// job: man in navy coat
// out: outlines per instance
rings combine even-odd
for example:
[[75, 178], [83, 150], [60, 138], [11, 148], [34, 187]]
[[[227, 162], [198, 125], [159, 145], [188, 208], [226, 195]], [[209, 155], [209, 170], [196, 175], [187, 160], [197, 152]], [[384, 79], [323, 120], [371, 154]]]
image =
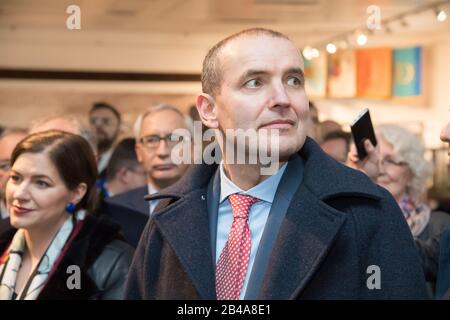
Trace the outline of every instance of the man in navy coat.
[[[424, 277], [409, 229], [397, 204], [388, 192], [372, 183], [368, 177], [335, 161], [325, 154], [313, 140], [306, 137], [308, 106], [304, 83], [303, 62], [296, 45], [284, 35], [267, 29], [249, 29], [222, 40], [209, 51], [203, 63], [202, 80], [203, 93], [197, 98], [197, 107], [203, 124], [226, 137], [221, 146], [222, 160], [219, 165], [194, 165], [179, 182], [147, 198], [159, 201], [159, 206], [145, 228], [134, 257], [125, 291], [126, 299], [237, 299], [421, 299], [427, 297]], [[237, 140], [236, 135], [228, 134], [234, 128], [259, 134], [271, 145], [265, 150], [272, 156], [277, 154], [278, 169], [270, 175], [262, 174], [267, 165], [259, 157], [257, 163], [237, 163], [231, 152], [244, 152], [246, 156], [255, 155], [255, 145]], [[236, 214], [236, 199], [252, 199], [250, 208], [246, 207], [247, 216]], [[240, 254], [235, 256], [237, 239], [241, 240]], [[258, 140], [256, 153], [262, 151]], [[237, 229], [245, 235], [239, 239]], [[243, 230], [235, 227], [244, 224]], [[223, 294], [231, 286], [233, 290]]]

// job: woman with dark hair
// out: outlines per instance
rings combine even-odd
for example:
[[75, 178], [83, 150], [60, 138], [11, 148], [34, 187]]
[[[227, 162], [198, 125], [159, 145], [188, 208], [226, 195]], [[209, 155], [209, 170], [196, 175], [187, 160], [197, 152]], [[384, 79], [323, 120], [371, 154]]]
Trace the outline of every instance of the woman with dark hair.
[[12, 300], [61, 299], [121, 299], [123, 287], [134, 250], [123, 241], [119, 231], [119, 227], [102, 217], [97, 217], [89, 214], [94, 210], [96, 198], [95, 184], [97, 173], [95, 157], [88, 143], [80, 136], [59, 131], [48, 131], [30, 135], [20, 142], [14, 150], [11, 159], [11, 172], [6, 188], [6, 200], [13, 228], [0, 235], [0, 299]]

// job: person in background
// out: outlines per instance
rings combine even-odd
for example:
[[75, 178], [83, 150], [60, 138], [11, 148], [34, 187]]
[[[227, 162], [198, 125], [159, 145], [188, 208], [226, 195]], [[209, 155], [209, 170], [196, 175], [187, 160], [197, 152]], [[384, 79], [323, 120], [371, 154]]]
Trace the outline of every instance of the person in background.
[[[440, 299], [450, 300], [450, 228], [446, 228], [441, 234], [437, 234], [433, 237], [426, 241], [416, 240], [416, 244], [418, 248], [422, 258], [426, 275], [436, 279], [436, 285], [435, 298]], [[447, 143], [450, 145], [450, 122], [442, 129], [440, 137], [442, 141]], [[449, 146], [448, 154], [450, 158], [450, 148]]]
[[156, 208], [158, 201], [146, 202], [144, 197], [158, 192], [162, 189], [169, 187], [181, 178], [190, 164], [175, 164], [171, 156], [172, 149], [180, 142], [190, 144], [190, 140], [172, 133], [178, 129], [186, 129], [193, 136], [193, 127], [191, 118], [180, 111], [174, 106], [163, 104], [147, 108], [137, 119], [134, 127], [136, 142], [135, 148], [138, 161], [143, 166], [146, 176], [146, 185], [112, 197], [106, 200], [107, 205], [106, 212], [110, 217], [115, 217], [116, 221], [120, 221], [127, 239], [132, 245], [137, 246], [142, 231], [150, 215]]
[[337, 122], [333, 120], [329, 120], [329, 119], [319, 123], [319, 130], [321, 139], [331, 132], [340, 131], [342, 131], [342, 126]]
[[95, 130], [97, 136], [98, 158], [98, 169], [100, 179], [105, 179], [106, 173], [106, 168], [113, 151], [115, 143], [120, 133], [121, 119], [120, 113], [111, 105], [104, 102], [96, 102], [92, 107], [89, 113], [89, 120], [91, 125]]
[[142, 165], [138, 162], [135, 150], [135, 138], [125, 138], [117, 144], [113, 152], [107, 167], [106, 172], [107, 180], [105, 186], [105, 197], [108, 198], [137, 188], [146, 185], [146, 175]]
[[[60, 131], [47, 131], [29, 135], [16, 146], [11, 157], [11, 170], [6, 189], [7, 207], [10, 213], [11, 228], [0, 235], [0, 300], [95, 299], [121, 299], [123, 287], [134, 250], [123, 241], [118, 231], [118, 226], [90, 214], [94, 211], [96, 194], [95, 183], [97, 173], [96, 160], [91, 148], [85, 139], [77, 135]], [[68, 285], [74, 272], [78, 272], [80, 276], [75, 288]]]
[[[376, 133], [378, 144], [377, 148], [373, 148], [369, 141], [365, 141], [369, 156], [359, 162], [355, 147], [352, 146], [349, 156], [349, 165], [365, 172], [378, 184], [388, 190], [396, 200], [402, 211], [414, 238], [425, 240], [437, 233], [450, 226], [450, 222], [448, 214], [441, 212], [432, 212], [426, 202], [427, 181], [432, 173], [431, 165], [425, 158], [425, 149], [422, 143], [416, 136], [400, 126], [394, 125], [381, 125], [376, 128]], [[369, 161], [371, 166], [366, 165]]]
[[5, 193], [6, 183], [9, 178], [10, 160], [12, 152], [17, 144], [28, 134], [27, 130], [19, 128], [6, 128], [0, 136], [0, 209], [1, 219], [9, 218], [9, 213], [6, 208], [5, 197]]
[[[408, 225], [414, 238], [423, 242], [431, 242], [445, 230], [450, 227], [450, 217], [446, 212], [433, 211], [426, 203], [427, 180], [431, 177], [432, 171], [431, 165], [425, 158], [425, 149], [421, 141], [413, 134], [407, 130], [397, 125], [381, 125], [376, 128], [376, 133], [378, 144], [377, 148], [373, 148], [369, 141], [365, 141], [369, 148], [366, 146], [369, 156], [360, 162], [353, 145], [349, 155], [350, 165], [355, 168], [359, 168], [364, 171], [364, 163], [371, 162], [373, 170], [366, 170], [375, 182], [385, 188], [393, 195], [402, 211]], [[430, 295], [434, 296], [437, 269], [424, 264], [425, 275], [428, 282]], [[423, 251], [418, 252], [423, 256]]]
[[55, 115], [48, 117], [44, 117], [36, 120], [31, 123], [30, 133], [42, 132], [49, 130], [58, 130], [75, 134], [79, 135], [87, 140], [96, 158], [98, 154], [97, 143], [97, 137], [95, 131], [84, 121], [79, 117], [75, 115], [71, 114], [65, 115]]
[[348, 154], [350, 150], [350, 146], [351, 136], [349, 133], [342, 131], [333, 131], [324, 136], [320, 145], [323, 150], [329, 155], [336, 160], [344, 164], [346, 163]]
[[309, 101], [309, 115], [307, 123], [307, 136], [308, 136], [317, 142], [320, 143], [321, 139], [320, 129], [320, 125], [318, 113], [318, 109], [312, 101]]

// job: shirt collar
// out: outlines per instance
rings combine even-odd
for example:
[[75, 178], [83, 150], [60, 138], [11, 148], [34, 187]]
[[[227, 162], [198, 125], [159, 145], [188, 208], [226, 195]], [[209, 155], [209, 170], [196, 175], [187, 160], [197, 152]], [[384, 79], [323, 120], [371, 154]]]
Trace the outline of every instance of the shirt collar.
[[155, 187], [150, 183], [148, 183], [148, 194], [150, 195], [158, 192], [158, 189]]
[[230, 195], [236, 193], [240, 193], [252, 196], [272, 204], [279, 183], [287, 166], [286, 162], [276, 173], [257, 185], [246, 191], [243, 190], [237, 186], [226, 176], [224, 168], [223, 161], [219, 165], [220, 175], [220, 204]]

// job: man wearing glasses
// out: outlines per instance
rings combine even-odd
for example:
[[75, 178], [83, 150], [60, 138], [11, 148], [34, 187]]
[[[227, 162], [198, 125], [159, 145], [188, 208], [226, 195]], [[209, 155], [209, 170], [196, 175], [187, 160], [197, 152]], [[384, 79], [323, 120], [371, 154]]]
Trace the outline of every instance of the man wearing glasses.
[[4, 201], [4, 193], [7, 181], [9, 177], [10, 161], [11, 154], [18, 142], [22, 140], [27, 134], [26, 130], [20, 129], [15, 129], [11, 128], [5, 130], [0, 137], [0, 207], [1, 219], [5, 218], [9, 216], [9, 214], [6, 209]]
[[164, 188], [168, 187], [177, 181], [182, 177], [188, 167], [188, 164], [175, 164], [171, 156], [172, 149], [179, 143], [191, 143], [189, 138], [175, 135], [174, 131], [178, 129], [184, 129], [189, 131], [192, 136], [193, 130], [192, 119], [173, 106], [164, 104], [151, 107], [138, 116], [134, 126], [134, 131], [136, 142], [135, 148], [138, 160], [142, 165], [146, 175], [147, 185], [121, 194], [110, 198], [106, 200], [109, 207], [109, 215], [128, 215], [128, 217], [136, 220], [133, 227], [133, 232], [128, 232], [128, 240], [131, 244], [136, 246], [140, 235], [144, 227], [148, 217], [154, 210], [158, 201], [147, 202], [143, 198], [149, 194], [153, 194]]

